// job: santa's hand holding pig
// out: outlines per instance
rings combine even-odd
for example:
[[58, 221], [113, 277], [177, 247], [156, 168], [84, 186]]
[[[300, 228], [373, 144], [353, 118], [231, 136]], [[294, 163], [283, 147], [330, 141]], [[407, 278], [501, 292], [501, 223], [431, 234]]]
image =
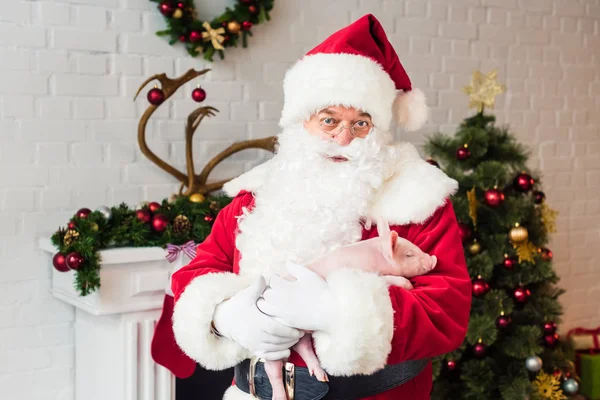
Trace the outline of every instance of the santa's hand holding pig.
[[[459, 230], [449, 198], [457, 188], [456, 182], [420, 158], [412, 144], [393, 144], [389, 132], [392, 119], [408, 130], [418, 129], [428, 116], [423, 93], [411, 87], [411, 82], [378, 21], [370, 14], [337, 32], [307, 54], [288, 71], [284, 81], [285, 100], [277, 151], [271, 160], [228, 183], [224, 189], [234, 200], [217, 215], [211, 234], [198, 247], [195, 259], [171, 277], [175, 298], [173, 329], [177, 343], [186, 355], [208, 369], [219, 370], [235, 366], [235, 382], [225, 395], [226, 399], [272, 398], [274, 393], [265, 371], [265, 360], [286, 360], [282, 376], [288, 399], [428, 399], [432, 384], [430, 357], [449, 352], [460, 345], [466, 333], [471, 299], [471, 285], [464, 259]], [[343, 265], [325, 266], [321, 275], [310, 265], [341, 248], [377, 237], [378, 221], [385, 221], [393, 235], [417, 247], [417, 253], [430, 255], [429, 270], [410, 274], [408, 287], [387, 282], [395, 273], [383, 273], [368, 265], [354, 269]], [[303, 358], [292, 350], [306, 331], [312, 332], [313, 349], [327, 377], [324, 382], [311, 375]], [[360, 254], [353, 260], [361, 264]]]

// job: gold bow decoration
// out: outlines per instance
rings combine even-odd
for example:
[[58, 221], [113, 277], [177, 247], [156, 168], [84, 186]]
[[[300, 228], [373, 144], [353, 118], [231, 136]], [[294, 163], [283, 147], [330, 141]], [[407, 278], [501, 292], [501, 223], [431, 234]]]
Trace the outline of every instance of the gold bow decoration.
[[204, 22], [202, 26], [206, 31], [202, 32], [202, 37], [204, 41], [211, 41], [213, 46], [217, 50], [222, 50], [225, 48], [221, 44], [225, 39], [223, 35], [226, 31], [222, 26], [216, 29], [213, 29], [208, 22]]

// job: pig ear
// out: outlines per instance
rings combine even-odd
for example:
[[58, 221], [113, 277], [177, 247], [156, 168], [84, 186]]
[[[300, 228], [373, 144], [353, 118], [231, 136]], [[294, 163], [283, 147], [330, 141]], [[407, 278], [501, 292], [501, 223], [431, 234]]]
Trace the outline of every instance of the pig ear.
[[384, 237], [388, 236], [390, 231], [388, 222], [383, 218], [381, 217], [377, 217], [376, 221], [377, 229], [379, 237]]
[[389, 243], [388, 252], [387, 252], [390, 259], [393, 259], [396, 249], [397, 251], [398, 233], [395, 231], [391, 231], [389, 237]]

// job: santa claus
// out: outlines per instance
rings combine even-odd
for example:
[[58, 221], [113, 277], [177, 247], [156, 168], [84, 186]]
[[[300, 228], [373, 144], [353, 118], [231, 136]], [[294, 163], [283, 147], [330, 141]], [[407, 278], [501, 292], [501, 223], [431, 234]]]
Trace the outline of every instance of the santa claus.
[[[211, 234], [198, 247], [195, 259], [171, 277], [175, 299], [173, 329], [177, 343], [186, 356], [208, 369], [219, 370], [235, 366], [235, 382], [225, 395], [225, 399], [271, 398], [271, 391], [262, 360], [286, 359], [285, 382], [290, 399], [428, 399], [432, 384], [430, 357], [449, 352], [460, 345], [466, 333], [472, 290], [464, 259], [459, 231], [450, 200], [458, 184], [420, 157], [411, 144], [392, 144], [389, 132], [392, 119], [408, 130], [418, 129], [428, 117], [423, 93], [411, 87], [411, 82], [377, 19], [370, 14], [337, 32], [308, 53], [287, 72], [284, 83], [285, 100], [277, 151], [272, 159], [227, 184], [224, 189], [234, 200], [217, 215]], [[390, 285], [378, 274], [347, 269], [342, 265], [325, 280], [303, 266], [341, 246], [378, 235], [372, 220], [385, 219], [391, 228], [429, 254], [437, 256], [438, 264], [431, 273], [411, 279], [413, 291]], [[330, 382], [321, 382], [309, 375], [301, 358], [290, 349], [305, 331], [313, 331], [315, 351]], [[269, 286], [269, 277], [285, 269], [295, 280]]]

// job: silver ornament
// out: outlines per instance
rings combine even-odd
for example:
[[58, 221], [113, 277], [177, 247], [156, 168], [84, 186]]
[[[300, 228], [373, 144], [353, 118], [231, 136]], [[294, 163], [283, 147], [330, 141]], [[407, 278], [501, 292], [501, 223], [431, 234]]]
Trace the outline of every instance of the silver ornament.
[[101, 206], [97, 208], [96, 211], [100, 212], [107, 220], [111, 218], [112, 214], [112, 212], [110, 208], [106, 206]]
[[569, 378], [562, 383], [562, 388], [565, 394], [570, 395], [578, 394], [577, 393], [579, 389], [579, 385], [577, 381], [575, 379]]
[[526, 359], [525, 365], [526, 364], [527, 369], [532, 372], [537, 372], [541, 370], [542, 366], [542, 360], [540, 357], [536, 356], [531, 356]]

